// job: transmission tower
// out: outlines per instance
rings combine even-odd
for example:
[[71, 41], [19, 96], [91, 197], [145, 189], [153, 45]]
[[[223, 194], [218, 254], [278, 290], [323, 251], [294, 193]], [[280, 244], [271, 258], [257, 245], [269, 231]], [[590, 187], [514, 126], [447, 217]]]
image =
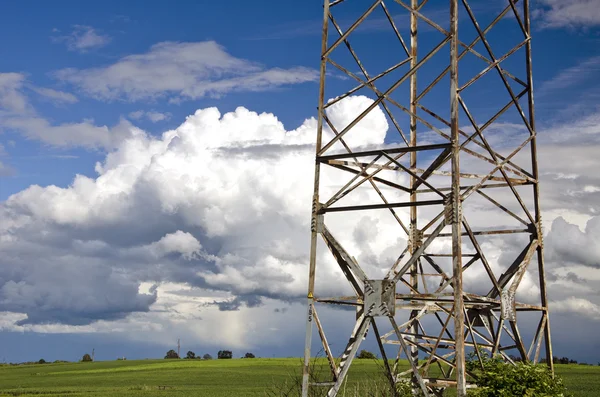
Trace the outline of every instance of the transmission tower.
[[[552, 371], [552, 354], [544, 266], [533, 97], [530, 10], [528, 0], [507, 0], [503, 2], [403, 0], [385, 1], [325, 0], [322, 43], [308, 294], [308, 309], [302, 391], [304, 397], [314, 388], [326, 388], [329, 396], [336, 396], [369, 329], [377, 341], [391, 385], [405, 377], [426, 396], [438, 396], [447, 388], [456, 388], [458, 397], [465, 396], [467, 387], [475, 386], [475, 378], [464, 366], [468, 353], [482, 364], [483, 351], [514, 363], [515, 358], [539, 363], [543, 356]], [[336, 237], [346, 231], [333, 229], [336, 221], [364, 220], [372, 214], [389, 217], [397, 227], [397, 244], [391, 244], [386, 255], [355, 258], [357, 248]], [[356, 321], [341, 357], [333, 356], [325, 323], [331, 306], [355, 309], [347, 312]], [[369, 97], [373, 101], [357, 111], [347, 125], [336, 124], [329, 109], [357, 94]], [[310, 368], [313, 332], [317, 333], [331, 370], [324, 379]], [[384, 142], [369, 141], [364, 122], [375, 113], [385, 117], [390, 127]], [[347, 282], [348, 296], [326, 296], [330, 288]], [[340, 283], [320, 283], [325, 271], [330, 275], [336, 270]], [[372, 227], [358, 234], [368, 241]], [[321, 183], [326, 173], [338, 175]], [[408, 359], [408, 370], [399, 359]]]

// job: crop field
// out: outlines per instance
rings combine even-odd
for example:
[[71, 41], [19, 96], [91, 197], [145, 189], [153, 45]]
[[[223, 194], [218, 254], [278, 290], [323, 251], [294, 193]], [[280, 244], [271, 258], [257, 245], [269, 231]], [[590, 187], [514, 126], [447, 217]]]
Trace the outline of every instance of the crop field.
[[[285, 387], [291, 387], [300, 374], [300, 358], [290, 359], [244, 359], [222, 360], [152, 360], [46, 364], [10, 366], [0, 366], [0, 396], [65, 396], [69, 397], [86, 396], [172, 396], [235, 397], [280, 396]], [[600, 366], [557, 365], [557, 373], [562, 376], [571, 392], [577, 397], [600, 396]], [[381, 370], [376, 363], [370, 360], [356, 360], [350, 372], [351, 383], [346, 387], [354, 393], [357, 387], [364, 387], [380, 378]]]

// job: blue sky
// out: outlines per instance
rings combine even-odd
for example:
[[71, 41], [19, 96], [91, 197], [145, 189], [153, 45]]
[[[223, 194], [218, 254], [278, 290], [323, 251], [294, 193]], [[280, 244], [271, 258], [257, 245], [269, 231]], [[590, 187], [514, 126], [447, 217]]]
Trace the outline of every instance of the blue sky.
[[[312, 170], [289, 169], [289, 178], [261, 168], [264, 164], [257, 160], [226, 165], [207, 154], [212, 149], [234, 144], [242, 132], [280, 146], [284, 131], [296, 137], [294, 143], [310, 144], [314, 127], [309, 119], [316, 116], [322, 6], [319, 2], [177, 1], [149, 1], [60, 2], [59, 6], [31, 0], [4, 4], [0, 24], [0, 126], [0, 238], [8, 255], [0, 258], [0, 309], [5, 313], [0, 340], [8, 348], [0, 358], [9, 361], [36, 359], [73, 359], [96, 345], [98, 358], [158, 356], [180, 336], [199, 353], [214, 353], [227, 343], [235, 349], [255, 349], [261, 356], [301, 354], [303, 306], [295, 300], [305, 292], [306, 206], [310, 201], [282, 198], [281, 191], [309, 184]], [[571, 355], [562, 321], [576, 321], [593, 328], [600, 320], [600, 298], [595, 287], [599, 281], [600, 254], [594, 252], [585, 257], [566, 257], [561, 240], [592, 244], [600, 239], [594, 220], [598, 213], [598, 180], [588, 171], [599, 164], [593, 149], [600, 149], [600, 15], [593, 0], [578, 0], [566, 5], [556, 0], [533, 1], [533, 58], [538, 130], [549, 137], [542, 144], [547, 172], [546, 226], [553, 234], [556, 248], [549, 248], [550, 256], [581, 270], [576, 276], [558, 265], [552, 271], [556, 286], [557, 315], [555, 344], [559, 355]], [[374, 73], [398, 60], [399, 47], [388, 46], [389, 32], [379, 14], [350, 39]], [[176, 173], [184, 167], [211, 170], [173, 186], [157, 173], [136, 174], [138, 169], [154, 166]], [[263, 227], [265, 235], [299, 237], [288, 257], [279, 256], [289, 242], [285, 238], [262, 251], [254, 249]], [[515, 20], [507, 20], [490, 33], [490, 40], [499, 48], [508, 49], [516, 35], [507, 33]], [[163, 132], [178, 130], [177, 156], [157, 159]], [[491, 20], [503, 7], [483, 0], [471, 2], [481, 20]], [[339, 20], [344, 28], [367, 6], [365, 2], [349, 1]], [[250, 166], [275, 179], [270, 191], [257, 180], [249, 184]], [[445, 2], [431, 2], [430, 15], [445, 27]], [[331, 93], [353, 84], [331, 68]], [[475, 103], [471, 110], [483, 119], [494, 113], [483, 104]], [[271, 345], [266, 344], [260, 330], [265, 326], [278, 332]], [[222, 115], [234, 111], [231, 122], [215, 118], [206, 109], [215, 107]], [[196, 330], [180, 324], [182, 320], [212, 322]], [[218, 185], [211, 178], [221, 171], [234, 182]], [[448, 97], [431, 98], [432, 105], [444, 108]], [[592, 361], [598, 356], [578, 349], [579, 358]], [[265, 276], [272, 284], [285, 279], [285, 288], [260, 283]], [[439, 33], [423, 26], [422, 36], [433, 38]], [[230, 333], [218, 332], [218, 324], [239, 329]], [[272, 260], [290, 271], [280, 275]], [[492, 86], [482, 82], [481, 91], [493, 93]], [[582, 331], [597, 347], [600, 339]], [[88, 299], [81, 299], [87, 287], [94, 290]], [[584, 318], [577, 315], [583, 309], [595, 314]], [[266, 223], [254, 230], [250, 221]], [[336, 109], [343, 120], [348, 109]], [[235, 110], [242, 106], [257, 115]], [[64, 346], [64, 358], [55, 346]], [[185, 121], [199, 109], [205, 111]], [[26, 237], [33, 230], [40, 236]]]

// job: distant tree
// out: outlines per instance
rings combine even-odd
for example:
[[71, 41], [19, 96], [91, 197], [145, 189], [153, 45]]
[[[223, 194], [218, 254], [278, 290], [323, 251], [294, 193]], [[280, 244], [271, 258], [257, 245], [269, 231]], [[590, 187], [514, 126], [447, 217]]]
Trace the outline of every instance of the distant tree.
[[165, 359], [178, 359], [179, 357], [179, 356], [175, 350], [171, 349], [166, 354]]
[[38, 363], [39, 364], [45, 364], [46, 362], [43, 358], [39, 360]]
[[86, 353], [87, 354], [84, 354], [81, 361], [84, 362], [91, 362], [92, 360], [91, 356], [90, 355]]
[[232, 357], [232, 352], [227, 350], [223, 350], [218, 352], [218, 359], [231, 359]]
[[357, 357], [359, 359], [376, 359], [376, 355], [371, 352], [366, 350], [361, 350]]
[[249, 352], [245, 354], [244, 358], [255, 358], [255, 355], [253, 353], [249, 353]]
[[205, 360], [211, 360], [214, 358], [209, 354], [205, 354], [202, 358]]
[[195, 359], [196, 357], [195, 353], [192, 351], [188, 351], [186, 355], [186, 359]]

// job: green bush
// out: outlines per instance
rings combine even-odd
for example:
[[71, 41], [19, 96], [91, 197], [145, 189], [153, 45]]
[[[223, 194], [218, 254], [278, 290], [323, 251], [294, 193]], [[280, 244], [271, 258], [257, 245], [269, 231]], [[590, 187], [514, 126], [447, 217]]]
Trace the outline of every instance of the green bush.
[[485, 352], [480, 352], [483, 363], [483, 370], [479, 361], [472, 354], [466, 364], [466, 369], [474, 374], [478, 388], [470, 390], [468, 395], [474, 397], [565, 397], [572, 396], [566, 390], [561, 378], [557, 376], [553, 378], [550, 371], [545, 365], [519, 362], [515, 365], [505, 362], [499, 357], [491, 357]]
[[89, 362], [93, 361], [90, 355], [86, 353], [86, 354], [83, 355], [82, 360], [84, 362]]
[[359, 354], [357, 355], [357, 359], [376, 359], [376, 355], [371, 352], [366, 350], [361, 350]]

